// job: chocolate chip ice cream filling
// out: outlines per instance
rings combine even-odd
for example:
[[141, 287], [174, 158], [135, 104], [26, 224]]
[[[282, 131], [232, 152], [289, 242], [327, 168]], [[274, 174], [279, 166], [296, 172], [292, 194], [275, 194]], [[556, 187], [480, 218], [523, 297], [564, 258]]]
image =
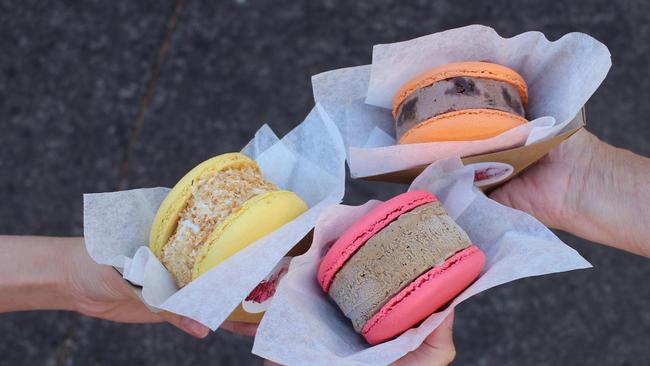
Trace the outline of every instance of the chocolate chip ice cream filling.
[[511, 113], [525, 117], [524, 107], [517, 89], [512, 85], [506, 82], [482, 78], [466, 77], [456, 77], [436, 82], [427, 87], [418, 89], [407, 96], [398, 109], [396, 121], [396, 130], [398, 140], [409, 130], [422, 122], [444, 113], [467, 109], [493, 109]]

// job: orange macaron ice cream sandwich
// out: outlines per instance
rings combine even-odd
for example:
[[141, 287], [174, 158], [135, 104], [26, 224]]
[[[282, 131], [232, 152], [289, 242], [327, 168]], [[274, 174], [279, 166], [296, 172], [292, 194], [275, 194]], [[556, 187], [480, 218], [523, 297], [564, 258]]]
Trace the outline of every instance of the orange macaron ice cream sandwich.
[[488, 139], [527, 122], [525, 108], [528, 101], [528, 88], [525, 80], [519, 73], [507, 67], [495, 63], [471, 61], [446, 64], [429, 70], [408, 81], [399, 89], [394, 98], [392, 112], [396, 125], [396, 136], [399, 144], [406, 144], [448, 141], [467, 141]]

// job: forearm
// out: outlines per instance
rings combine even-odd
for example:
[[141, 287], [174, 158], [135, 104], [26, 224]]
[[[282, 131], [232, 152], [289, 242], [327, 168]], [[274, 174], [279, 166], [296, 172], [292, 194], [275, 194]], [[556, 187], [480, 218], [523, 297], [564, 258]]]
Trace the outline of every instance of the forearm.
[[[137, 297], [131, 288], [113, 268], [95, 263], [85, 250], [82, 238], [23, 237], [14, 236], [0, 236], [0, 312], [55, 309], [76, 311], [85, 315], [121, 322], [135, 323], [147, 323], [165, 321], [200, 339], [208, 335], [209, 329], [196, 321], [175, 314], [163, 312], [157, 314], [150, 311]], [[243, 334], [250, 331], [250, 326], [226, 322], [230, 328]]]
[[73, 310], [73, 303], [67, 291], [67, 261], [70, 253], [80, 244], [81, 238], [62, 238], [15, 236], [0, 236], [0, 312], [53, 309]]
[[582, 169], [582, 173], [574, 175], [576, 181], [572, 182], [574, 193], [572, 199], [573, 217], [567, 217], [564, 221], [563, 229], [586, 239], [615, 247], [638, 254], [650, 257], [650, 159], [634, 154], [629, 151], [613, 147], [594, 138], [594, 150], [587, 163], [575, 169]]

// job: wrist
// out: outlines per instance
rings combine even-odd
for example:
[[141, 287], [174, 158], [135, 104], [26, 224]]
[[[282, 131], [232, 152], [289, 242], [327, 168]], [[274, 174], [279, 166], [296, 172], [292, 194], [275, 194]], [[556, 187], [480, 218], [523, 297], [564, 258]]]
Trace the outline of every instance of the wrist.
[[[595, 222], [598, 221], [596, 215], [600, 214], [600, 203], [610, 201], [608, 196], [613, 193], [611, 187], [611, 178], [616, 167], [612, 159], [613, 153], [613, 147], [604, 143], [592, 134], [585, 131], [565, 158], [571, 164], [566, 168], [570, 170], [561, 218], [558, 222], [559, 229], [584, 237], [584, 233], [591, 233], [596, 229], [603, 228], [594, 228]], [[603, 207], [607, 210], [607, 203]]]
[[576, 156], [567, 156], [566, 159], [570, 165], [566, 167], [570, 172], [561, 212], [557, 220], [557, 228], [569, 232], [574, 232], [576, 228], [586, 225], [590, 222], [589, 218], [591, 209], [586, 203], [591, 202], [595, 197], [591, 197], [595, 189], [589, 189], [593, 184], [598, 181], [597, 177], [601, 175], [601, 169], [607, 170], [611, 169], [608, 154], [606, 150], [609, 146], [605, 144], [592, 134], [585, 131], [576, 142], [579, 145], [566, 154]]
[[555, 209], [550, 212], [548, 226], [557, 229], [575, 234], [581, 225], [587, 221], [583, 217], [588, 216], [589, 207], [583, 203], [592, 201], [592, 197], [586, 197], [594, 191], [586, 188], [592, 184], [594, 177], [607, 161], [607, 152], [603, 150], [608, 146], [585, 129], [579, 131], [553, 151], [553, 163], [562, 167], [558, 179], [565, 182], [559, 189], [564, 192], [560, 199], [552, 204]]
[[85, 250], [83, 242], [83, 238], [69, 238], [64, 248], [62, 248], [60, 259], [62, 268], [61, 275], [60, 286], [64, 294], [66, 310], [74, 311], [78, 311], [79, 296], [79, 292], [74, 284], [75, 277], [81, 275], [78, 264], [80, 254], [85, 254]]

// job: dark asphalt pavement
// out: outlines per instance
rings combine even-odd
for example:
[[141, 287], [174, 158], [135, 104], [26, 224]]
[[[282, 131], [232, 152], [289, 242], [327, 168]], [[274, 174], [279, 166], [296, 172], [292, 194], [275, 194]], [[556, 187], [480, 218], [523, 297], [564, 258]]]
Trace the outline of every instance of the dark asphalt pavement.
[[[552, 40], [574, 30], [589, 33], [610, 47], [614, 64], [606, 80], [587, 105], [588, 128], [605, 141], [650, 156], [650, 74], [650, 2], [643, 0], [533, 1], [369, 1], [187, 1], [177, 0], [53, 2], [31, 1], [0, 1], [0, 234], [82, 235], [81, 193], [150, 186], [170, 186], [192, 166], [212, 155], [241, 149], [261, 124], [267, 122], [280, 134], [288, 133], [313, 107], [309, 76], [329, 69], [370, 63], [372, 44], [398, 41], [454, 27], [477, 23], [491, 26], [506, 37], [530, 30], [540, 30]], [[458, 308], [455, 332], [459, 365], [650, 365], [650, 261], [562, 234], [562, 238], [595, 265], [595, 269], [521, 280], [483, 293]], [[250, 354], [251, 340], [220, 331], [199, 342], [167, 325], [122, 325], [61, 312], [0, 314], [0, 365], [229, 365], [262, 364], [260, 359]], [[346, 202], [357, 204], [372, 198], [386, 198], [403, 190], [403, 185], [349, 181]]]

